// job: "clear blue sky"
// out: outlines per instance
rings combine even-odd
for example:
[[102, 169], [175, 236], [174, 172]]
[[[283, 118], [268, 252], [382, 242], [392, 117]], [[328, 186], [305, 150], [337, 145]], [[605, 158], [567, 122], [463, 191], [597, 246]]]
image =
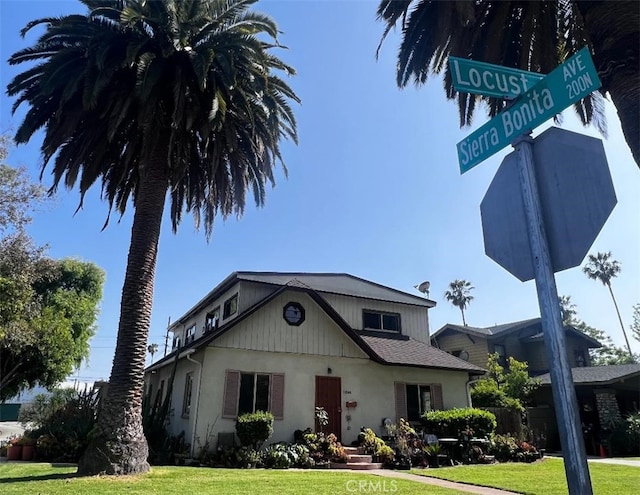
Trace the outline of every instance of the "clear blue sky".
[[[430, 313], [432, 332], [448, 322], [461, 323], [460, 312], [442, 298], [449, 282], [459, 277], [470, 281], [476, 287], [466, 316], [470, 326], [487, 326], [539, 316], [534, 282], [520, 282], [484, 255], [479, 205], [506, 151], [494, 156], [463, 176], [459, 174], [455, 144], [487, 120], [479, 111], [471, 129], [459, 129], [456, 104], [445, 99], [441, 80], [434, 78], [425, 87], [400, 90], [395, 85], [395, 59], [399, 38], [394, 34], [387, 39], [377, 61], [374, 54], [384, 27], [375, 20], [376, 1], [290, 1], [266, 0], [256, 6], [274, 17], [284, 33], [280, 41], [290, 48], [278, 54], [299, 72], [291, 83], [304, 102], [295, 109], [299, 124], [300, 145], [284, 144], [283, 153], [290, 173], [287, 180], [279, 170], [275, 189], [269, 191], [265, 208], [248, 207], [243, 219], [218, 220], [211, 242], [207, 244], [202, 232], [195, 232], [192, 220], [186, 216], [177, 235], [173, 235], [166, 217], [160, 243], [150, 341], [162, 345], [168, 318], [176, 319], [233, 270], [346, 272], [415, 294], [413, 286], [428, 279], [431, 283], [431, 298], [439, 303]], [[107, 272], [104, 299], [89, 363], [79, 371], [80, 380], [107, 379], [111, 368], [131, 223], [130, 213], [101, 231], [108, 210], [95, 188], [86, 200], [83, 209], [73, 216], [79, 200], [77, 191], [60, 190], [52, 207], [37, 215], [29, 231], [39, 244], [49, 243], [51, 257], [74, 256], [97, 263]], [[640, 224], [638, 217], [640, 174], [623, 139], [614, 107], [608, 106], [609, 136], [605, 146], [619, 202], [590, 251], [610, 251], [622, 265], [622, 274], [612, 282], [626, 326], [631, 325], [633, 304], [640, 302]], [[18, 70], [5, 63], [11, 53], [35, 42], [33, 35], [21, 40], [18, 30], [35, 17], [83, 12], [78, 2], [0, 0], [1, 66], [0, 132], [15, 130], [26, 108], [12, 118], [11, 105], [3, 90]], [[608, 292], [600, 283], [588, 280], [578, 267], [557, 274], [558, 293], [572, 296], [580, 318], [610, 334], [619, 346], [624, 342]], [[8, 164], [25, 164], [37, 179], [40, 165], [40, 135], [11, 152]], [[570, 109], [564, 112], [564, 128], [597, 136], [595, 129], [583, 129]], [[48, 170], [42, 179], [47, 186], [51, 183]], [[640, 343], [631, 341], [636, 352], [640, 351]], [[533, 132], [538, 135], [549, 123]]]

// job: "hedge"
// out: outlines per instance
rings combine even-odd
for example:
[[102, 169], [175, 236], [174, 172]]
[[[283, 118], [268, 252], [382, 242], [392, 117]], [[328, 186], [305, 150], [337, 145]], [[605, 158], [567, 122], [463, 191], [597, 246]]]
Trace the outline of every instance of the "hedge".
[[461, 431], [471, 428], [475, 437], [487, 437], [494, 433], [497, 425], [495, 414], [480, 409], [472, 408], [455, 408], [457, 409], [429, 411], [424, 414], [421, 418], [421, 422], [428, 433], [432, 433], [439, 437], [449, 437], [458, 438]]

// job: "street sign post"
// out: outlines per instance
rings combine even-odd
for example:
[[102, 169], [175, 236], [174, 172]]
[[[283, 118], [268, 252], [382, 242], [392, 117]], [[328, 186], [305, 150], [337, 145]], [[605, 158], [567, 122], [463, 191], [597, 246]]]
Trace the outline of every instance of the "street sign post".
[[449, 67], [454, 89], [459, 92], [477, 94], [498, 98], [511, 99], [515, 98], [521, 94], [525, 93], [544, 77], [545, 75], [472, 60], [449, 56]]
[[[530, 258], [499, 254], [497, 258], [514, 267], [513, 273], [524, 281], [534, 275], [541, 316], [545, 345], [549, 365], [554, 403], [564, 460], [569, 495], [593, 495], [573, 380], [568, 360], [566, 344], [554, 274], [554, 263], [550, 250], [549, 237], [557, 244], [557, 238], [562, 239], [562, 222], [549, 221], [549, 211], [542, 205], [538, 182], [545, 174], [536, 175], [536, 160], [547, 161], [556, 153], [571, 161], [570, 139], [560, 153], [550, 145], [546, 151], [535, 153], [530, 131], [568, 106], [599, 88], [601, 84], [586, 46], [525, 92], [509, 107], [457, 145], [461, 173], [466, 172], [511, 142], [516, 150], [505, 160], [494, 181], [503, 186], [511, 184], [516, 176], [520, 186], [520, 196], [509, 190], [502, 190], [525, 213], [516, 220], [526, 225], [526, 235], [514, 243], [506, 234], [493, 248], [496, 252], [530, 248]], [[568, 246], [558, 245], [559, 251], [554, 254], [557, 267], [573, 264], [586, 243], [590, 246], [594, 226], [605, 221], [609, 213], [603, 207], [604, 217], [590, 220], [588, 229], [581, 233], [581, 239], [571, 239]], [[497, 85], [498, 73], [476, 68], [473, 84], [471, 80], [471, 67], [467, 71], [470, 80], [461, 78], [463, 66], [454, 60], [452, 67], [459, 72], [453, 76], [468, 82], [469, 92], [484, 90], [488, 83]], [[603, 160], [599, 156], [586, 150], [586, 156], [581, 150], [581, 160]], [[594, 177], [586, 177], [584, 183], [593, 188], [599, 186]], [[507, 217], [512, 219], [519, 215], [508, 211]], [[524, 80], [518, 90], [526, 88]], [[549, 176], [556, 179], [554, 170]], [[553, 215], [562, 214], [554, 210]]]
[[516, 138], [541, 124], [573, 103], [583, 98], [601, 86], [596, 70], [586, 46], [551, 72], [528, 91], [520, 96], [511, 107], [505, 110], [457, 144], [459, 162], [461, 173], [468, 171], [509, 144]]

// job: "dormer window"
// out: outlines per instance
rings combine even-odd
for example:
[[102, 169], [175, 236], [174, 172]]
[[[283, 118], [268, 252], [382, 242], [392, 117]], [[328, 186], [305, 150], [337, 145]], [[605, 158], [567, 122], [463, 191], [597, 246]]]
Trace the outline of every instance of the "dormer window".
[[220, 308], [218, 305], [214, 310], [206, 314], [205, 329], [206, 332], [217, 329], [220, 316]]
[[174, 350], [181, 347], [181, 340], [179, 336], [174, 336], [172, 344], [172, 350]]
[[400, 323], [400, 315], [396, 313], [390, 313], [368, 310], [363, 310], [363, 328], [366, 330], [375, 330], [393, 332], [399, 333], [401, 328]]
[[238, 294], [236, 293], [230, 298], [226, 300], [224, 304], [223, 315], [224, 320], [237, 312], [238, 298]]
[[186, 332], [185, 345], [189, 344], [195, 340], [196, 329], [196, 325], [194, 323], [192, 326], [188, 328]]

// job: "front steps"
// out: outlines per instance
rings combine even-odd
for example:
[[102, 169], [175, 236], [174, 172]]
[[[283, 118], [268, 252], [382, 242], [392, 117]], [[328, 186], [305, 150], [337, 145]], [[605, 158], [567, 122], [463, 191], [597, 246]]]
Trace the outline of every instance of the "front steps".
[[382, 469], [382, 463], [372, 463], [372, 455], [363, 454], [359, 447], [344, 447], [345, 450], [349, 457], [348, 463], [331, 463], [330, 466], [333, 469], [365, 470]]

